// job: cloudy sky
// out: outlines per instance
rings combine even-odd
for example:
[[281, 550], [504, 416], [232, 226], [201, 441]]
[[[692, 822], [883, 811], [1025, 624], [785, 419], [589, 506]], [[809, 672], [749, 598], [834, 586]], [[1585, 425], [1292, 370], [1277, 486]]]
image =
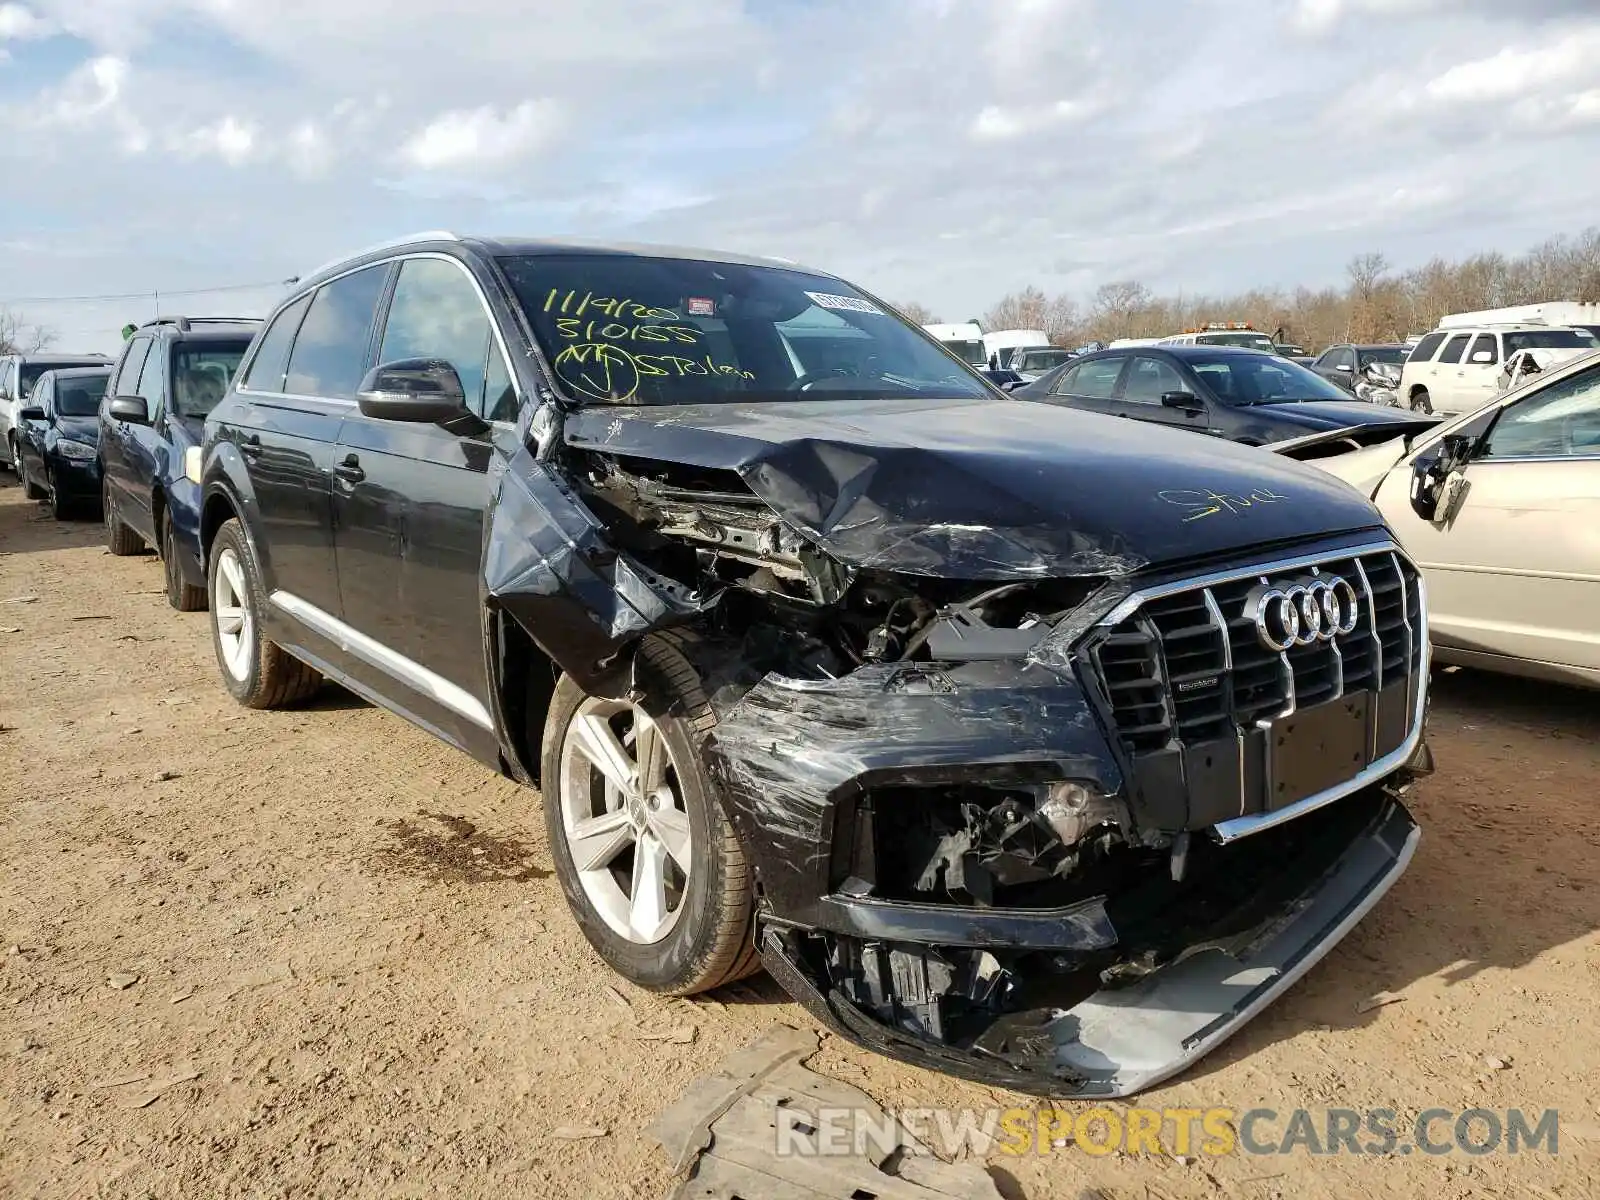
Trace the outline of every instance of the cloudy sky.
[[[896, 300], [921, 300], [955, 321], [1025, 283], [1085, 295], [1112, 278], [1193, 290], [1338, 281], [1351, 254], [1379, 248], [1398, 264], [1492, 247], [1510, 251], [1600, 221], [1600, 0], [19, 0], [0, 0], [0, 302], [62, 331], [61, 349], [114, 348], [121, 323], [163, 311], [259, 313], [282, 292], [277, 282], [377, 240], [425, 228], [674, 241], [780, 255], [832, 269]], [[43, 299], [110, 293], [139, 295], [95, 304]]]

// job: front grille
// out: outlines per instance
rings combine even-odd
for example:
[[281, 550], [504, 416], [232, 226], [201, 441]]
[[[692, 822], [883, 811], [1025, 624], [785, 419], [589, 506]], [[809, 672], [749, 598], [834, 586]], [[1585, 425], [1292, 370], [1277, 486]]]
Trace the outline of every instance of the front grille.
[[[1089, 650], [1122, 744], [1134, 755], [1233, 738], [1274, 719], [1360, 692], [1381, 693], [1403, 684], [1406, 696], [1422, 662], [1424, 634], [1420, 583], [1416, 569], [1398, 553], [1385, 549], [1244, 575], [1157, 595], [1091, 641]], [[1261, 645], [1253, 617], [1246, 613], [1246, 599], [1256, 587], [1306, 581], [1337, 576], [1351, 583], [1359, 602], [1358, 620], [1351, 632], [1279, 653]]]

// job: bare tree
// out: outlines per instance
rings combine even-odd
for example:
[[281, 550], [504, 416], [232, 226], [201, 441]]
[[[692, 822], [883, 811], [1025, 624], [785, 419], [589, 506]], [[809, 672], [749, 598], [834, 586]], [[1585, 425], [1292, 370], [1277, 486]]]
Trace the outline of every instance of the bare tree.
[[1105, 339], [1135, 335], [1137, 321], [1152, 306], [1153, 296], [1145, 285], [1136, 281], [1115, 281], [1104, 284], [1097, 289], [1091, 301], [1091, 319], [1096, 333]]
[[909, 321], [915, 324], [924, 325], [940, 323], [940, 319], [933, 310], [918, 302], [914, 301], [895, 305], [896, 309]]
[[57, 332], [43, 325], [29, 322], [19, 315], [0, 308], [0, 354], [33, 353], [49, 348], [57, 340]]

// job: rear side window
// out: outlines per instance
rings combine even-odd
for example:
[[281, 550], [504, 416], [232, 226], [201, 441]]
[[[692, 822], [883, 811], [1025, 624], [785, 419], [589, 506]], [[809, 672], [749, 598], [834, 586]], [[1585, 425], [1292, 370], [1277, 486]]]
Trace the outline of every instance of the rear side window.
[[1055, 388], [1055, 394], [1101, 399], [1110, 399], [1125, 361], [1122, 357], [1094, 360], [1077, 365], [1064, 373]]
[[138, 337], [132, 341], [126, 353], [111, 390], [114, 395], [137, 395], [138, 381], [150, 347], [151, 339], [147, 337]]
[[318, 289], [300, 327], [289, 358], [285, 389], [290, 394], [346, 399], [353, 398], [365, 369], [373, 317], [389, 268], [388, 263], [353, 272]]
[[1463, 354], [1469, 340], [1469, 335], [1462, 334], [1452, 337], [1445, 346], [1439, 358], [1439, 363], [1457, 364], [1461, 362]]
[[1422, 362], [1431, 361], [1440, 344], [1444, 341], [1446, 335], [1442, 333], [1431, 333], [1422, 338], [1412, 351], [1407, 361], [1412, 362]]
[[[1493, 334], [1486, 333], [1477, 335], [1467, 359], [1480, 365], [1499, 363], [1497, 340]], [[1479, 360], [1477, 356], [1486, 353], [1490, 357]]]
[[310, 303], [311, 296], [306, 296], [286, 307], [271, 324], [262, 336], [260, 346], [252, 361], [242, 386], [261, 392], [277, 393], [282, 391], [290, 351], [296, 333]]

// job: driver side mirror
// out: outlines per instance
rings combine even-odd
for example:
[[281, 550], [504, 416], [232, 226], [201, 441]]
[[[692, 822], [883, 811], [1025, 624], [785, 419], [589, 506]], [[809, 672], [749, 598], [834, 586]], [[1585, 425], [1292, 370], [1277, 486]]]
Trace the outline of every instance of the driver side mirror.
[[1489, 364], [1494, 362], [1494, 354], [1490, 351], [1480, 351], [1472, 354], [1469, 360], [1473, 363], [1480, 364]]
[[361, 414], [377, 419], [413, 423], [438, 424], [453, 432], [480, 432], [487, 427], [467, 407], [463, 385], [454, 367], [447, 361], [439, 359], [406, 359], [379, 365], [368, 372], [362, 381], [356, 397]]
[[1414, 462], [1409, 499], [1414, 512], [1425, 521], [1434, 522], [1439, 518], [1439, 507], [1447, 482], [1453, 474], [1466, 464], [1477, 444], [1476, 435], [1454, 434], [1444, 438], [1435, 452]]
[[18, 415], [19, 420], [24, 421], [35, 421], [42, 422], [47, 418], [43, 408], [38, 406], [28, 406], [19, 410]]
[[1354, 370], [1351, 365], [1347, 363], [1342, 363], [1340, 364], [1336, 364], [1334, 368], [1337, 371], [1344, 373], [1350, 373]]
[[146, 425], [150, 423], [148, 404], [144, 397], [136, 395], [119, 395], [112, 398], [108, 407], [108, 416], [113, 420], [123, 421], [135, 424]]
[[1176, 409], [1187, 412], [1199, 412], [1204, 411], [1205, 406], [1194, 393], [1186, 391], [1172, 391], [1161, 394], [1161, 404], [1165, 407]]

